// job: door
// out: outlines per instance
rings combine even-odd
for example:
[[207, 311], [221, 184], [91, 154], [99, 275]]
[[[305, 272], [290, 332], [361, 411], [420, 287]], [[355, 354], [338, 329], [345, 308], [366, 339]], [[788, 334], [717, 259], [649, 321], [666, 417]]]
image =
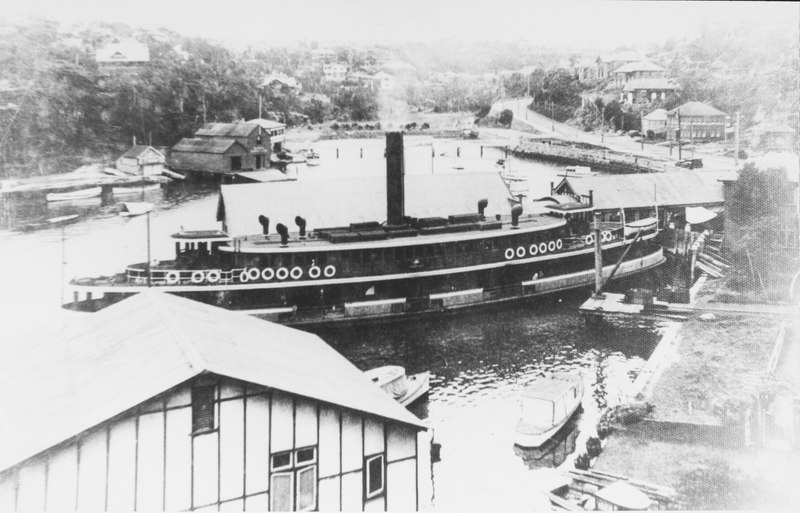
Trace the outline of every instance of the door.
[[240, 156], [233, 156], [232, 158], [231, 156], [230, 167], [231, 171], [238, 171], [242, 169], [242, 157]]

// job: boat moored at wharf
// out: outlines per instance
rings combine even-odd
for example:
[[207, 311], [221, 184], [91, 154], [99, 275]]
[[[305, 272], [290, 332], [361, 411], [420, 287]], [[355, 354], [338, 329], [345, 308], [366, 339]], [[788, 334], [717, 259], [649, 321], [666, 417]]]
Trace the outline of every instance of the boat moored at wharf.
[[[614, 278], [626, 277], [652, 268], [664, 262], [661, 247], [650, 241], [656, 236], [656, 226], [627, 235], [622, 223], [604, 223], [599, 241], [589, 227], [593, 206], [583, 203], [553, 205], [545, 213], [525, 214], [495, 172], [405, 176], [402, 133], [387, 133], [387, 179], [349, 181], [350, 198], [337, 197], [335, 179], [259, 184], [221, 185], [218, 214], [223, 230], [185, 231], [172, 235], [177, 253], [173, 260], [129, 265], [125, 272], [109, 277], [72, 279], [73, 300], [65, 308], [94, 311], [150, 287], [287, 324], [365, 321], [434, 313], [532, 297], [591, 285], [594, 281], [594, 244], [602, 244], [606, 276], [623, 256]], [[270, 208], [307, 214], [295, 217], [296, 232], [279, 222], [271, 234], [269, 217], [259, 213]], [[383, 215], [378, 204], [385, 204], [386, 222], [367, 221]], [[342, 226], [343, 215], [356, 222]], [[429, 215], [449, 208], [450, 215]]]

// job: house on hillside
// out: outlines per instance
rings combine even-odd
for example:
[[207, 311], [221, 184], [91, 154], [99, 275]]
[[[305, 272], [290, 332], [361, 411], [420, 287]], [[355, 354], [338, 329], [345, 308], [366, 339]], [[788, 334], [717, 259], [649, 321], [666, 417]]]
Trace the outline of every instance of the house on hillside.
[[346, 78], [347, 71], [347, 67], [341, 64], [337, 63], [325, 63], [322, 67], [323, 75], [323, 79], [327, 82], [331, 82], [338, 83], [343, 82]]
[[394, 76], [384, 71], [379, 71], [372, 76], [373, 83], [381, 90], [388, 90], [393, 89], [396, 84], [396, 80]]
[[141, 176], [147, 176], [160, 175], [166, 162], [165, 155], [151, 146], [143, 145], [135, 145], [116, 160], [116, 168], [123, 172]]
[[572, 67], [575, 74], [580, 82], [588, 82], [598, 78], [598, 68], [595, 61], [587, 60], [581, 60]]
[[625, 104], [636, 105], [648, 104], [656, 101], [663, 100], [680, 89], [678, 85], [666, 78], [636, 78], [630, 80], [624, 84], [620, 96], [620, 101]]
[[602, 79], [610, 78], [613, 71], [626, 64], [642, 60], [636, 52], [628, 51], [626, 52], [621, 52], [611, 55], [604, 55], [598, 56], [596, 60], [597, 70], [597, 78]]
[[246, 147], [234, 139], [226, 138], [184, 138], [171, 148], [169, 162], [169, 167], [174, 170], [188, 173], [215, 174], [221, 175], [246, 170], [244, 166], [249, 154]]
[[617, 88], [622, 88], [630, 81], [636, 79], [664, 79], [666, 72], [664, 68], [649, 61], [638, 61], [625, 64], [616, 69], [612, 72], [614, 83]]
[[21, 339], [5, 340], [0, 350], [0, 432], [0, 510], [5, 511], [182, 511], [186, 510], [337, 511], [411, 511], [421, 509], [419, 487], [429, 467], [424, 424], [316, 335], [165, 293], [144, 291], [94, 314], [67, 320], [65, 325], [42, 325]]
[[670, 140], [693, 141], [706, 141], [725, 140], [726, 114], [707, 104], [701, 102], [691, 101], [667, 112], [667, 136]]
[[113, 66], [133, 66], [144, 65], [150, 61], [150, 54], [148, 45], [131, 38], [115, 38], [111, 42], [97, 48], [95, 54], [95, 59], [98, 65], [102, 67]]
[[281, 93], [285, 91], [297, 93], [302, 89], [302, 84], [295, 78], [282, 73], [269, 73], [263, 80], [260, 86], [263, 89], [269, 89], [276, 93]]

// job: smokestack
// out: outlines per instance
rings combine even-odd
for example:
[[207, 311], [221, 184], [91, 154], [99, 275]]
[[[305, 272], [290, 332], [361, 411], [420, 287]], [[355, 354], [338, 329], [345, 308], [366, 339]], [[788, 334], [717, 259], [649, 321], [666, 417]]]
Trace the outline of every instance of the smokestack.
[[403, 132], [386, 132], [386, 156], [387, 176], [386, 180], [387, 188], [387, 225], [392, 226], [401, 226], [405, 215], [404, 206], [404, 159], [403, 136]]
[[516, 205], [511, 209], [512, 223], [512, 229], [518, 228], [518, 222], [519, 218], [523, 212], [523, 207], [520, 205]]
[[299, 236], [302, 240], [306, 238], [306, 220], [300, 216], [296, 216], [295, 218], [295, 222], [299, 229]]
[[281, 223], [277, 223], [276, 228], [277, 232], [280, 234], [281, 240], [281, 245], [285, 247], [288, 246], [288, 230], [286, 226]]
[[481, 220], [485, 220], [484, 212], [486, 207], [488, 206], [488, 199], [480, 199], [478, 202], [478, 212], [481, 217]]
[[269, 232], [269, 226], [270, 222], [269, 218], [262, 215], [259, 215], [258, 220], [262, 227], [262, 234], [266, 236], [268, 236]]

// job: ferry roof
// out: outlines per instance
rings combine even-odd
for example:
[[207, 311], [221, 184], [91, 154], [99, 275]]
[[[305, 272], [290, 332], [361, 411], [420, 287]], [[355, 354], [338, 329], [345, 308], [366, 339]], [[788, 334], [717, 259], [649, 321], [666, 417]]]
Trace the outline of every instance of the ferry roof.
[[685, 206], [723, 203], [723, 185], [720, 179], [726, 173], [713, 171], [700, 171], [683, 170], [667, 173], [658, 173], [586, 176], [578, 179], [564, 178], [555, 188], [556, 194], [566, 194], [573, 193], [587, 196], [593, 190], [593, 205], [596, 210], [607, 210], [623, 208], [640, 208], [651, 207], [655, 204], [662, 206]]
[[424, 429], [424, 424], [375, 385], [356, 367], [317, 336], [235, 312], [149, 289], [96, 313], [69, 318], [66, 324], [45, 324], [18, 338], [4, 341], [0, 351], [0, 471], [84, 432], [200, 374], [211, 373], [283, 391]]
[[[278, 223], [282, 223], [291, 229], [295, 227], [294, 218], [299, 215], [307, 220], [307, 230], [349, 225], [354, 223], [386, 220], [386, 179], [382, 174], [378, 176], [324, 180], [303, 180], [257, 184], [234, 184], [221, 186], [218, 220], [224, 221], [228, 233], [233, 236], [259, 234], [263, 231], [258, 219], [261, 214], [271, 219], [271, 231]], [[489, 199], [485, 214], [490, 220], [496, 214], [509, 215], [511, 208], [510, 192], [497, 172], [474, 173], [405, 174], [405, 215], [415, 217], [446, 217], [450, 215], [476, 212], [479, 199]]]
[[534, 399], [546, 401], [556, 401], [574, 387], [572, 381], [548, 378], [540, 378], [524, 389], [522, 396], [527, 399]]

